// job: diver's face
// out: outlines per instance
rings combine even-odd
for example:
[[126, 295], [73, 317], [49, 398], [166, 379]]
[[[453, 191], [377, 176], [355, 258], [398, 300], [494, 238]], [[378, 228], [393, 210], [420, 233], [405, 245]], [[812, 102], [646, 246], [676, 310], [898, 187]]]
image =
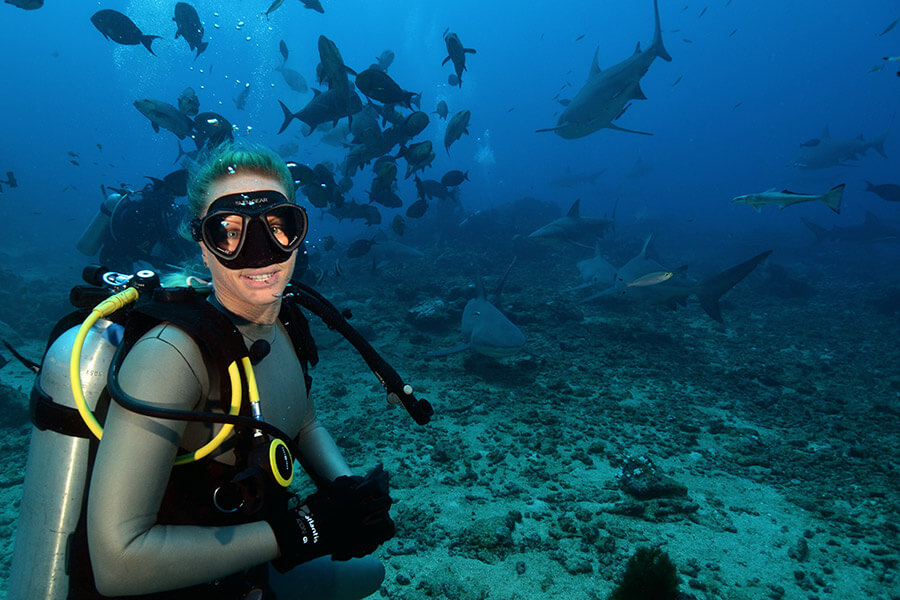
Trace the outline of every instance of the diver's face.
[[[290, 258], [283, 262], [260, 267], [237, 269], [226, 268], [201, 242], [200, 247], [205, 262], [210, 270], [217, 299], [230, 311], [253, 322], [262, 323], [273, 323], [280, 308], [281, 295], [290, 280], [296, 260], [296, 250], [290, 253]], [[240, 171], [213, 182], [208, 191], [208, 203], [201, 216], [205, 215], [209, 206], [215, 199], [225, 195], [258, 190], [275, 190], [287, 196], [287, 192], [280, 180], [271, 176], [254, 172]]]

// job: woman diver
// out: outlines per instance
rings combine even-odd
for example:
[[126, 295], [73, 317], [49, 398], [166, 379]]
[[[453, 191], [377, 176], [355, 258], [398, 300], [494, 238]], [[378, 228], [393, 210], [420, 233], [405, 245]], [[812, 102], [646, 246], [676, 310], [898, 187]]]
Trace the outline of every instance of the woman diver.
[[[214, 150], [192, 170], [188, 191], [193, 236], [211, 273], [212, 289], [207, 301], [229, 318], [250, 350], [260, 400], [258, 418], [290, 435], [297, 457], [320, 487], [304, 501], [290, 496], [286, 486], [259, 482], [249, 458], [253, 456], [253, 432], [235, 433], [210, 456], [191, 465], [172, 467], [178, 454], [203, 445], [222, 426], [145, 416], [111, 402], [91, 474], [81, 545], [77, 531], [70, 557], [70, 598], [279, 598], [361, 598], [378, 590], [385, 573], [381, 563], [368, 555], [394, 535], [386, 473], [378, 467], [364, 477], [353, 474], [330, 434], [319, 422], [307, 388], [305, 368], [279, 314], [307, 227], [306, 213], [296, 204], [294, 182], [282, 159], [268, 149], [226, 143]], [[216, 364], [190, 334], [170, 322], [162, 322], [141, 337], [126, 355], [117, 376], [121, 389], [147, 406], [185, 411], [223, 411], [223, 365]]]

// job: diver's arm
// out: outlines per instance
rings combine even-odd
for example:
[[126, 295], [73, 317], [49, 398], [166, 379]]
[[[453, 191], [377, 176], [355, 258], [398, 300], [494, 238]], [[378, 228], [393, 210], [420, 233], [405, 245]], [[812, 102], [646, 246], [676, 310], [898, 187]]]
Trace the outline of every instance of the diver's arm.
[[[157, 516], [185, 426], [184, 422], [152, 419], [131, 412], [112, 402], [93, 471], [88, 506], [88, 536], [92, 565], [98, 590], [105, 595], [132, 595], [180, 588], [214, 580], [276, 558], [280, 552], [270, 525], [263, 521], [227, 527], [157, 525]], [[126, 358], [120, 373], [120, 383], [126, 391], [153, 405], [186, 410], [194, 408], [204, 392], [205, 373], [199, 377], [190, 367], [205, 368], [199, 349], [183, 332], [170, 326], [162, 333], [176, 339], [144, 339], [137, 343]]]
[[353, 475], [351, 470], [330, 433], [325, 428], [313, 414], [312, 419], [301, 430], [297, 437], [297, 446], [303, 457], [307, 466], [314, 471], [313, 475], [326, 481], [332, 481], [341, 475]]

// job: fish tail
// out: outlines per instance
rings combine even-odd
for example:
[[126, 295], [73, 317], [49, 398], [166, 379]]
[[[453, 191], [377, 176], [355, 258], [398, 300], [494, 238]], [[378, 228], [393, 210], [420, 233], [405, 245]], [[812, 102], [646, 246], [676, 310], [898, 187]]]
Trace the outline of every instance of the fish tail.
[[156, 56], [152, 49], [151, 45], [153, 40], [160, 38], [160, 36], [152, 35], [141, 35], [141, 42], [147, 49], [150, 53]]
[[834, 187], [821, 197], [823, 201], [831, 210], [840, 215], [840, 208], [842, 200], [842, 195], [846, 184], [841, 184]]
[[279, 103], [283, 111], [284, 115], [284, 120], [282, 125], [278, 133], [279, 134], [283, 133], [286, 130], [290, 123], [295, 117], [295, 116], [287, 107], [284, 103], [279, 100]]

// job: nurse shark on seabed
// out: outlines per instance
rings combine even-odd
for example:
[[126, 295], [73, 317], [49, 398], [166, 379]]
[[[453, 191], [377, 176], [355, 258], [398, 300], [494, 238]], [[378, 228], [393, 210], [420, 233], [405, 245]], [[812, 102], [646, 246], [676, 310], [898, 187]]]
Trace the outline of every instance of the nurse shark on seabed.
[[889, 135], [893, 121], [892, 116], [891, 123], [881, 135], [869, 141], [865, 140], [861, 134], [855, 139], [847, 139], [833, 138], [830, 133], [828, 124], [825, 127], [822, 136], [803, 142], [800, 152], [790, 165], [796, 168], [808, 170], [823, 169], [838, 166], [854, 166], [845, 161], [855, 161], [872, 149], [879, 153], [882, 157], [887, 158], [884, 147], [884, 143]]
[[717, 322], [723, 322], [719, 302], [720, 298], [748, 275], [771, 254], [771, 250], [764, 251], [746, 261], [699, 282], [686, 277], [686, 266], [675, 269], [668, 269], [655, 260], [647, 257], [647, 249], [652, 237], [652, 233], [645, 242], [639, 254], [617, 269], [610, 280], [609, 269], [602, 264], [596, 271], [599, 275], [568, 291], [606, 283], [607, 288], [582, 300], [583, 304], [604, 297], [624, 298], [667, 306], [672, 309], [686, 305], [687, 299], [693, 296], [697, 298], [705, 312]]
[[604, 128], [646, 135], [652, 134], [621, 127], [613, 123], [622, 116], [632, 100], [647, 99], [640, 87], [640, 82], [657, 56], [667, 61], [672, 60], [663, 45], [658, 8], [658, 0], [654, 0], [655, 33], [650, 46], [643, 52], [638, 43], [633, 55], [623, 61], [604, 70], [599, 67], [598, 58], [599, 46], [595, 52], [587, 81], [562, 112], [555, 127], [536, 130], [540, 132], [551, 131], [566, 139], [580, 138]]
[[514, 257], [495, 290], [489, 297], [485, 296], [483, 285], [480, 279], [477, 284], [477, 296], [467, 302], [463, 312], [461, 329], [463, 340], [461, 344], [448, 349], [428, 353], [426, 357], [432, 358], [446, 356], [469, 350], [494, 358], [504, 358], [519, 353], [526, 341], [524, 333], [504, 315], [494, 304], [499, 301], [499, 296], [510, 270], [516, 261]]

